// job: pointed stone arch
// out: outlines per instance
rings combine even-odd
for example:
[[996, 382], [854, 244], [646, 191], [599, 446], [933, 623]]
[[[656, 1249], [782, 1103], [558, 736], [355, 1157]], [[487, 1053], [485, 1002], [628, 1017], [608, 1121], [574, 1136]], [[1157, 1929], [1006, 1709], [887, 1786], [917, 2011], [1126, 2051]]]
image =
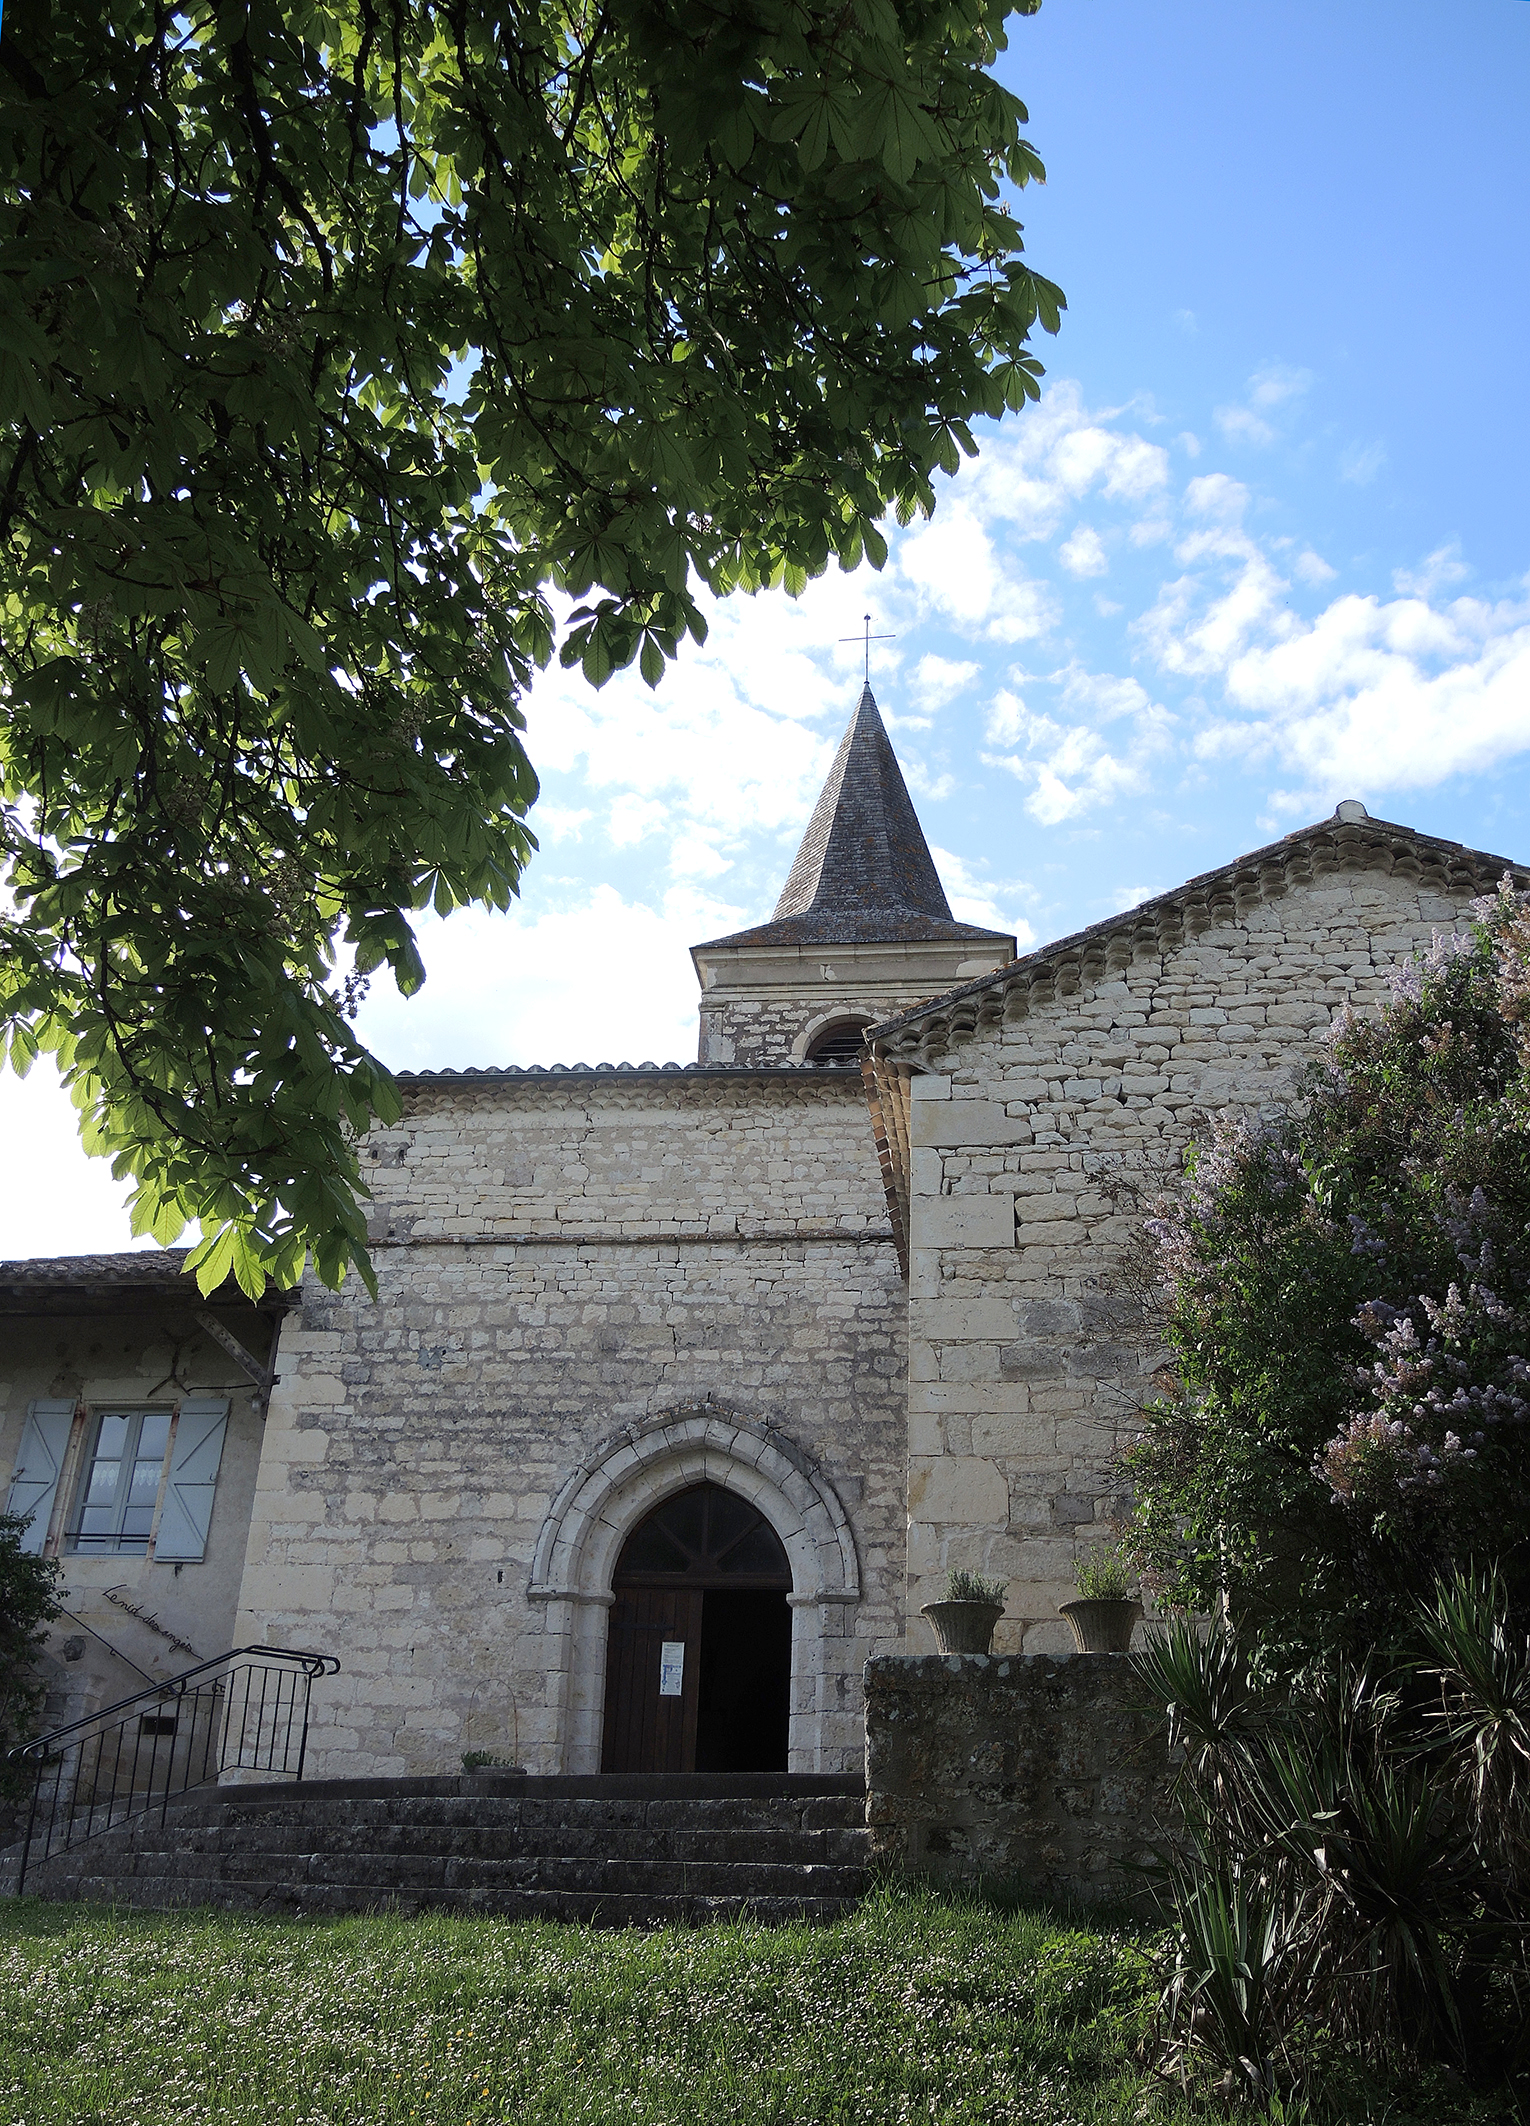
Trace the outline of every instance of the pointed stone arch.
[[711, 1400], [682, 1406], [616, 1434], [582, 1462], [558, 1490], [545, 1518], [535, 1547], [528, 1597], [543, 1608], [550, 1669], [558, 1680], [557, 1718], [559, 1769], [572, 1774], [600, 1769], [608, 1617], [616, 1562], [628, 1534], [656, 1504], [693, 1484], [709, 1480], [748, 1498], [769, 1520], [786, 1550], [792, 1571], [793, 1649], [788, 1765], [794, 1770], [842, 1769], [826, 1760], [825, 1720], [840, 1704], [858, 1653], [849, 1611], [861, 1598], [859, 1562], [849, 1517], [830, 1480], [792, 1440]]

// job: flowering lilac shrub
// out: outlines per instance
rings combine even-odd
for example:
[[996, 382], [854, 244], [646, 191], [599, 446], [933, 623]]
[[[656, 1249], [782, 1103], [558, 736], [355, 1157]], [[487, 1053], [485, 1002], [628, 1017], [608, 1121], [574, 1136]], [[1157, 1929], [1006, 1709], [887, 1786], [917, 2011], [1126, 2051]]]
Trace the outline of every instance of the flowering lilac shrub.
[[1341, 1016], [1291, 1108], [1275, 1116], [1219, 1115], [1193, 1153], [1181, 1187], [1149, 1221], [1172, 1361], [1123, 1464], [1137, 1500], [1131, 1549], [1146, 1584], [1165, 1600], [1204, 1611], [1222, 1594], [1277, 1649], [1381, 1632], [1411, 1591], [1470, 1558], [1501, 1557], [1518, 1608], [1530, 1587], [1530, 1090], [1530, 911], [1507, 885], [1473, 908], [1472, 927], [1396, 970], [1390, 1003], [1375, 1017]]

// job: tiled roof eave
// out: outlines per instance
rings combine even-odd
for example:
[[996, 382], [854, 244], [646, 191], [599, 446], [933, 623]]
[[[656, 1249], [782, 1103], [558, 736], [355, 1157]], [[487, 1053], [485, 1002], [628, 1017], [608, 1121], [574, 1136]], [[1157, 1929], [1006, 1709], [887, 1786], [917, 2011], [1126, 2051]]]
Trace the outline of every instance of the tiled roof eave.
[[184, 1268], [190, 1250], [170, 1249], [0, 1261], [0, 1312], [21, 1313], [29, 1301], [62, 1294], [107, 1303], [137, 1298], [170, 1299], [191, 1307], [255, 1306], [279, 1308], [289, 1303], [288, 1295], [270, 1286], [262, 1300], [251, 1302], [231, 1278], [211, 1295], [201, 1295], [195, 1276]]
[[620, 1063], [443, 1067], [394, 1073], [396, 1082], [405, 1088], [502, 1082], [557, 1083], [571, 1080], [688, 1082], [764, 1080], [779, 1083], [859, 1083], [858, 1065], [745, 1064], [653, 1063]]
[[1014, 949], [1014, 934], [933, 918], [914, 911], [906, 915], [875, 910], [861, 919], [865, 934], [856, 935], [850, 918], [830, 914], [793, 916], [697, 944], [691, 948], [693, 956], [749, 948], [843, 949], [864, 946], [918, 944], [1002, 944]]

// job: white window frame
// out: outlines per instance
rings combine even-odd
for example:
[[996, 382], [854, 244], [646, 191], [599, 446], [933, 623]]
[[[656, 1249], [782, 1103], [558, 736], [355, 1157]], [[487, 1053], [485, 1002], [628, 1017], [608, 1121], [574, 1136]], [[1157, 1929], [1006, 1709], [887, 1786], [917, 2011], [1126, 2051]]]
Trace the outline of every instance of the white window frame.
[[[63, 1549], [71, 1556], [150, 1556], [157, 1531], [168, 1469], [174, 1450], [177, 1427], [177, 1405], [111, 1404], [91, 1407], [88, 1414], [78, 1472], [74, 1482], [72, 1503], [65, 1523]], [[86, 1534], [83, 1527], [104, 1424], [117, 1417], [128, 1421], [123, 1454], [118, 1458], [118, 1494], [113, 1503], [114, 1525], [109, 1535]], [[166, 1437], [148, 1530], [142, 1535], [124, 1536], [122, 1527], [131, 1503], [131, 1475], [141, 1459], [138, 1453], [144, 1419], [165, 1418]], [[128, 1472], [128, 1486], [123, 1485], [122, 1472]]]

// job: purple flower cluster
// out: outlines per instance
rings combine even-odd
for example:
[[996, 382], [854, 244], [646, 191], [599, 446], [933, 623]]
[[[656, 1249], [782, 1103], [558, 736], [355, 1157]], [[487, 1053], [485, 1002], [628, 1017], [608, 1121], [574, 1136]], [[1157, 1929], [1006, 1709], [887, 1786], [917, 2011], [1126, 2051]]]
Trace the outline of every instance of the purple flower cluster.
[[1389, 1497], [1440, 1485], [1451, 1468], [1474, 1462], [1477, 1448], [1465, 1446], [1456, 1432], [1447, 1430], [1437, 1450], [1400, 1419], [1373, 1414], [1353, 1418], [1325, 1448], [1317, 1470], [1328, 1482], [1334, 1503], [1385, 1503]]
[[1489, 1428], [1530, 1419], [1530, 1401], [1518, 1391], [1530, 1383], [1530, 1365], [1514, 1350], [1487, 1361], [1494, 1378], [1474, 1378], [1474, 1365], [1463, 1352], [1480, 1350], [1486, 1332], [1530, 1327], [1487, 1287], [1474, 1281], [1465, 1288], [1452, 1281], [1443, 1301], [1424, 1293], [1400, 1308], [1378, 1297], [1364, 1303], [1354, 1324], [1379, 1350], [1375, 1363], [1357, 1374], [1357, 1382], [1375, 1406], [1354, 1416], [1322, 1450], [1314, 1471], [1328, 1482], [1334, 1501], [1383, 1503], [1384, 1497], [1440, 1485], [1451, 1470], [1469, 1468], [1487, 1441]]
[[1212, 1117], [1209, 1140], [1202, 1144], [1181, 1195], [1161, 1201], [1144, 1227], [1157, 1252], [1159, 1275], [1168, 1290], [1200, 1284], [1226, 1233], [1230, 1206], [1246, 1203], [1253, 1192], [1277, 1202], [1307, 1188], [1307, 1178], [1299, 1157], [1276, 1126], [1237, 1110], [1225, 1110]]

